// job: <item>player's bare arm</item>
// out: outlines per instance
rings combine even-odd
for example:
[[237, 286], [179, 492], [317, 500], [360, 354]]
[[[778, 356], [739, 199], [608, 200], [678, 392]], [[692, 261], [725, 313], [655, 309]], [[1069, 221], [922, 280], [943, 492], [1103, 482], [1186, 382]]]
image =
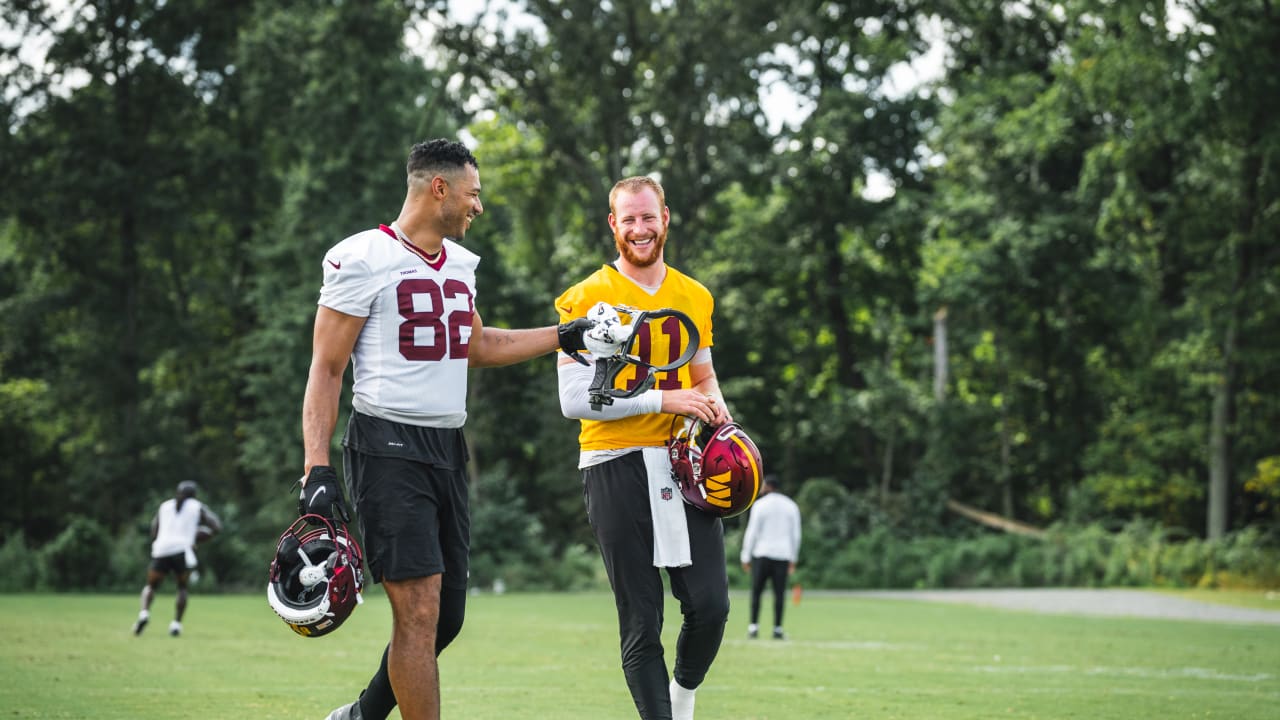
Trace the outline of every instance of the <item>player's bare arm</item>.
[[214, 512], [205, 506], [201, 511], [200, 525], [208, 527], [214, 535], [222, 531], [222, 525], [220, 519]]
[[485, 328], [479, 312], [475, 312], [468, 356], [468, 367], [495, 367], [518, 363], [553, 352], [558, 346], [557, 326], [528, 329]]
[[694, 361], [690, 366], [690, 376], [693, 384], [692, 391], [705, 397], [713, 414], [710, 418], [700, 416], [702, 420], [707, 420], [716, 425], [732, 422], [732, 416], [721, 392], [712, 362], [698, 362]]
[[343, 377], [358, 336], [367, 318], [348, 315], [320, 305], [317, 310], [313, 335], [313, 355], [303, 402], [304, 478], [308, 475], [312, 467], [318, 465], [329, 465], [329, 448], [336, 424]]

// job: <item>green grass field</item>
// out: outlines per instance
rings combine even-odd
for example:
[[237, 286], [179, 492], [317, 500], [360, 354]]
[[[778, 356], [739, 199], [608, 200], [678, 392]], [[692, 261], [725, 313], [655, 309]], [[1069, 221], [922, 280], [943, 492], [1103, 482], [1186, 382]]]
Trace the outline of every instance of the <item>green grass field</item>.
[[1162, 589], [1160, 592], [1189, 600], [1248, 608], [1270, 610], [1280, 610], [1280, 591], [1270, 590], [1228, 590], [1206, 589]]
[[[954, 605], [808, 594], [787, 616], [788, 641], [745, 639], [747, 597], [735, 592], [733, 612], [719, 658], [698, 695], [698, 720], [773, 720], [1065, 718], [1133, 720], [1137, 718], [1274, 718], [1280, 705], [1280, 626], [1037, 615]], [[270, 612], [264, 597], [194, 595], [180, 639], [165, 634], [174, 596], [162, 591], [153, 608], [153, 622], [141, 638], [129, 633], [138, 602], [134, 596], [68, 595], [0, 596], [0, 716], [18, 718], [319, 720], [363, 687], [385, 643], [391, 618], [384, 596], [375, 592], [339, 632], [321, 639], [300, 639]], [[444, 718], [473, 720], [629, 720], [636, 717], [619, 668], [612, 601], [608, 594], [489, 594], [472, 598], [463, 634], [442, 658]], [[664, 638], [670, 661], [680, 617], [671, 604]]]

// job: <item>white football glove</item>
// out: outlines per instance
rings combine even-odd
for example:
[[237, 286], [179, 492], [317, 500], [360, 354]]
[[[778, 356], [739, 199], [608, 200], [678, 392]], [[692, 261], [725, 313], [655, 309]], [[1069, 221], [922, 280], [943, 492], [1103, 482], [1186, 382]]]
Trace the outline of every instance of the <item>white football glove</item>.
[[613, 306], [602, 301], [596, 303], [588, 312], [586, 317], [595, 321], [595, 325], [583, 334], [583, 342], [589, 352], [597, 359], [613, 355], [622, 351], [631, 334], [629, 325], [624, 325], [619, 315]]

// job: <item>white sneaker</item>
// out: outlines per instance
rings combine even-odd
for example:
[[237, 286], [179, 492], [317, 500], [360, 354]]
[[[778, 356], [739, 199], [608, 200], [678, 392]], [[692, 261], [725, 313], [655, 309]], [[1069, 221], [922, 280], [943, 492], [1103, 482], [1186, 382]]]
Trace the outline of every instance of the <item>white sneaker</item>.
[[669, 688], [672, 710], [672, 720], [693, 720], [696, 689], [686, 689], [672, 678]]
[[758, 634], [758, 625], [754, 623], [748, 625], [748, 636], [751, 640], [757, 638]]
[[175, 620], [170, 623], [169, 628], [169, 632], [170, 636], [176, 637], [180, 635], [182, 631], [182, 625], [179, 621]]
[[358, 701], [337, 708], [327, 716], [326, 720], [362, 720], [362, 713]]
[[149, 621], [149, 611], [143, 610], [139, 612], [138, 617], [133, 626], [133, 633], [138, 636], [142, 633]]

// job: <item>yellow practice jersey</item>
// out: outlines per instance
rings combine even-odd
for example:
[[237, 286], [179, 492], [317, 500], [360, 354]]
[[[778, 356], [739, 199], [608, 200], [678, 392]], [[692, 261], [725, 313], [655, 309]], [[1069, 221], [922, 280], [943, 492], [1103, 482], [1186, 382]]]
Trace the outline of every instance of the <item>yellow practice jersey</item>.
[[[697, 281], [668, 266], [666, 276], [659, 290], [652, 295], [608, 263], [584, 280], [565, 291], [555, 302], [561, 322], [584, 316], [596, 302], [603, 301], [612, 305], [623, 305], [640, 310], [674, 309], [688, 314], [699, 332], [699, 349], [713, 346], [712, 321], [714, 301], [710, 292]], [[665, 412], [627, 417], [609, 421], [581, 420], [580, 445], [583, 451], [662, 446], [669, 438], [674, 416]], [[632, 349], [643, 361], [655, 365], [669, 364], [680, 357], [689, 339], [683, 325], [674, 317], [649, 322], [640, 330]], [[690, 367], [687, 363], [677, 370], [659, 372], [654, 388], [661, 390], [691, 388]], [[615, 389], [633, 388], [646, 370], [635, 366], [627, 366], [616, 377]]]

